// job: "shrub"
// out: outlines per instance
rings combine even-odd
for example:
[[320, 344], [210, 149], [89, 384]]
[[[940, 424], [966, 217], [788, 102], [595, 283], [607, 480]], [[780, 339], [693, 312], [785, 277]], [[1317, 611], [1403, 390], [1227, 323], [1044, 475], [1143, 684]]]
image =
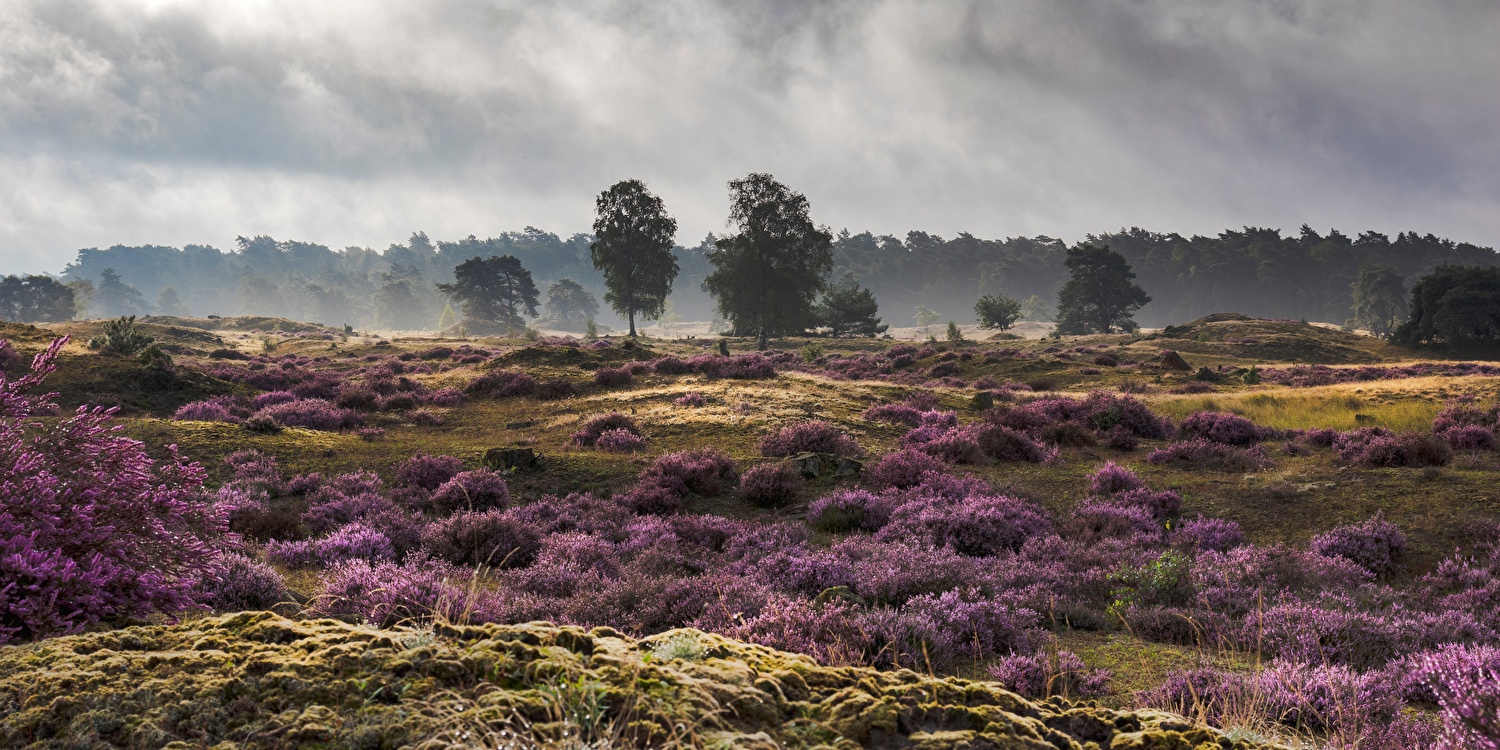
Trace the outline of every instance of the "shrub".
[[363, 560], [353, 560], [336, 566], [323, 578], [323, 586], [311, 609], [314, 613], [332, 616], [357, 617], [379, 627], [391, 627], [402, 623], [431, 622], [436, 616], [455, 623], [487, 619], [493, 604], [475, 589], [465, 586], [467, 575], [449, 565], [422, 556], [410, 556], [401, 564], [386, 562], [373, 563]]
[[762, 437], [757, 446], [763, 456], [785, 457], [807, 452], [849, 456], [858, 454], [860, 449], [856, 440], [829, 423], [819, 420], [815, 420], [787, 426]]
[[354, 411], [337, 407], [327, 401], [320, 399], [305, 399], [296, 401], [279, 403], [260, 410], [256, 414], [272, 419], [280, 425], [292, 427], [302, 427], [315, 430], [338, 431], [360, 427], [364, 425], [364, 417]]
[[1398, 559], [1405, 546], [1406, 536], [1395, 526], [1379, 514], [1361, 523], [1335, 528], [1312, 539], [1312, 550], [1321, 555], [1346, 559], [1377, 576], [1387, 575], [1395, 570]]
[[437, 558], [456, 565], [516, 568], [527, 566], [533, 561], [540, 547], [541, 534], [536, 528], [513, 518], [498, 510], [483, 511], [462, 511], [429, 526], [422, 536], [422, 548]]
[[594, 372], [594, 380], [596, 384], [606, 387], [620, 387], [630, 385], [633, 378], [631, 370], [627, 367], [601, 368]]
[[1043, 511], [1030, 503], [1008, 496], [969, 496], [958, 503], [914, 500], [896, 508], [889, 522], [875, 536], [880, 541], [917, 540], [941, 547], [946, 546], [963, 555], [985, 557], [1019, 549], [1027, 539], [1052, 532], [1051, 522]]
[[64, 337], [36, 357], [29, 374], [14, 380], [0, 374], [0, 509], [0, 603], [0, 642], [76, 632], [98, 621], [141, 617], [155, 611], [174, 612], [189, 606], [199, 571], [212, 564], [226, 520], [205, 500], [203, 469], [168, 448], [160, 460], [152, 460], [141, 443], [114, 432], [111, 410], [81, 408], [71, 417], [41, 423], [32, 418], [57, 408], [47, 397], [30, 393], [53, 371]]
[[740, 478], [732, 460], [716, 448], [705, 448], [662, 455], [638, 475], [640, 485], [652, 485], [666, 488], [679, 497], [688, 493], [709, 497], [719, 495], [726, 486], [733, 486]]
[[1184, 438], [1199, 437], [1218, 443], [1229, 445], [1244, 446], [1252, 445], [1272, 437], [1273, 431], [1258, 426], [1246, 418], [1234, 414], [1208, 411], [1200, 411], [1192, 414], [1180, 424], [1180, 436]]
[[1475, 451], [1482, 450], [1491, 450], [1495, 448], [1496, 442], [1495, 434], [1491, 428], [1477, 425], [1467, 425], [1452, 428], [1436, 433], [1454, 449]]
[[395, 393], [388, 396], [381, 397], [378, 402], [378, 408], [382, 411], [405, 411], [415, 408], [417, 404], [416, 398], [408, 393]]
[[820, 530], [834, 533], [858, 530], [874, 532], [879, 530], [888, 522], [895, 503], [889, 496], [873, 494], [863, 490], [839, 490], [814, 500], [808, 507], [807, 520], [810, 525]]
[[284, 429], [283, 425], [274, 418], [264, 413], [257, 413], [242, 421], [241, 426], [248, 432], [259, 434], [274, 434], [279, 433]]
[[1500, 747], [1500, 670], [1496, 669], [1494, 656], [1478, 646], [1427, 655], [1419, 665], [1424, 681], [1435, 696], [1441, 710], [1445, 747], [1471, 747], [1483, 750], [1495, 750]]
[[797, 468], [789, 464], [779, 463], [758, 465], [746, 471], [741, 479], [741, 498], [755, 506], [765, 508], [778, 508], [787, 506], [796, 501], [804, 486], [804, 482]]
[[294, 392], [284, 391], [272, 391], [260, 394], [255, 397], [252, 402], [253, 408], [257, 410], [278, 404], [295, 401], [299, 398]]
[[320, 539], [283, 542], [274, 540], [265, 545], [267, 558], [273, 562], [290, 568], [301, 568], [333, 565], [344, 561], [358, 559], [374, 561], [395, 559], [395, 550], [389, 538], [380, 532], [359, 523], [352, 523], [336, 530], [330, 536]]
[[905, 449], [884, 455], [866, 467], [864, 474], [877, 488], [893, 487], [903, 489], [915, 486], [921, 483], [928, 472], [945, 470], [943, 462], [937, 458], [919, 450]]
[[430, 409], [420, 408], [408, 412], [406, 416], [414, 424], [421, 426], [442, 426], [445, 422], [445, 418], [440, 414]]
[[1015, 462], [1044, 463], [1056, 455], [1056, 449], [1048, 449], [1022, 432], [1002, 425], [990, 424], [980, 429], [976, 438], [978, 446], [984, 454], [995, 460]]
[[652, 369], [658, 374], [669, 375], [679, 375], [689, 373], [694, 371], [694, 366], [678, 357], [668, 355], [655, 360], [652, 365]]
[[1134, 434], [1124, 427], [1117, 425], [1104, 432], [1103, 441], [1106, 446], [1113, 449], [1123, 451], [1134, 451], [1139, 445], [1139, 439]]
[[598, 449], [615, 453], [630, 453], [638, 451], [644, 448], [646, 441], [638, 435], [626, 429], [618, 428], [607, 430], [600, 434], [594, 445]]
[[89, 348], [120, 356], [136, 355], [154, 343], [155, 338], [137, 328], [135, 321], [136, 316], [133, 315], [105, 322], [101, 334], [88, 340]]
[[707, 405], [708, 401], [701, 393], [695, 392], [690, 392], [674, 400], [675, 404], [680, 407], [701, 407]]
[[225, 553], [214, 562], [209, 572], [200, 583], [201, 600], [217, 612], [234, 612], [250, 610], [267, 610], [290, 599], [283, 578], [267, 565], [239, 553]]
[[511, 502], [507, 484], [501, 475], [487, 468], [481, 469], [460, 472], [436, 488], [429, 502], [431, 508], [438, 513], [447, 514], [459, 509], [478, 510], [503, 509]]
[[1055, 652], [1040, 651], [1030, 654], [1013, 654], [1003, 657], [988, 668], [987, 675], [1010, 690], [1028, 698], [1040, 699], [1056, 695], [1066, 698], [1103, 696], [1108, 693], [1107, 684], [1112, 675], [1108, 670], [1089, 670], [1081, 658], [1072, 652], [1060, 650]]
[[210, 399], [186, 403], [175, 411], [173, 419], [179, 421], [208, 421], [237, 423], [241, 421], [231, 413], [228, 407], [221, 399]]
[[1175, 543], [1190, 550], [1223, 552], [1245, 543], [1245, 536], [1239, 525], [1232, 521], [1215, 518], [1205, 518], [1200, 515], [1197, 519], [1184, 521], [1177, 529], [1174, 538]]
[[435, 491], [442, 485], [455, 477], [462, 469], [462, 459], [450, 456], [431, 456], [420, 452], [396, 466], [395, 479], [397, 484], [420, 488], [429, 491]]
[[535, 379], [527, 373], [515, 370], [493, 370], [470, 381], [465, 389], [469, 394], [494, 398], [508, 398], [528, 395], [536, 390], [538, 385]]
[[379, 395], [375, 391], [363, 386], [352, 385], [341, 388], [334, 402], [339, 407], [361, 411], [375, 411], [379, 409], [380, 403]]
[[1377, 426], [1340, 433], [1333, 443], [1341, 461], [1369, 467], [1421, 467], [1446, 465], [1451, 458], [1451, 449], [1446, 441], [1436, 435], [1416, 433], [1395, 434]]
[[921, 425], [923, 410], [906, 404], [881, 404], [867, 408], [862, 414], [862, 418], [868, 421], [904, 424], [914, 427]]
[[1096, 495], [1111, 495], [1141, 488], [1144, 484], [1133, 472], [1110, 461], [1098, 468], [1090, 477], [1089, 491]]
[[617, 430], [622, 430], [639, 437], [640, 429], [630, 417], [619, 412], [611, 412], [604, 414], [596, 415], [586, 420], [580, 429], [572, 434], [570, 439], [574, 444], [582, 446], [593, 446], [605, 432]]
[[1249, 471], [1267, 468], [1273, 463], [1260, 446], [1241, 448], [1210, 441], [1202, 437], [1195, 437], [1188, 440], [1174, 442], [1165, 447], [1152, 451], [1147, 457], [1148, 464], [1163, 465], [1178, 463], [1195, 463], [1232, 471]]

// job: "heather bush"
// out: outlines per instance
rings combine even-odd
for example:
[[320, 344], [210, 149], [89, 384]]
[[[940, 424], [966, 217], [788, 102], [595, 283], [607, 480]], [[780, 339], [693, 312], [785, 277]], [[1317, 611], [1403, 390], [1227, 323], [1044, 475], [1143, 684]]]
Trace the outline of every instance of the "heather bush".
[[352, 560], [336, 566], [323, 578], [321, 591], [312, 604], [311, 612], [331, 616], [356, 617], [379, 627], [428, 622], [436, 618], [458, 623], [490, 620], [494, 604], [483, 591], [468, 585], [470, 575], [445, 563], [414, 554], [399, 564], [387, 561], [373, 563], [363, 560]]
[[1248, 419], [1234, 414], [1208, 411], [1197, 411], [1184, 420], [1179, 427], [1180, 438], [1200, 437], [1213, 442], [1237, 446], [1248, 446], [1273, 437], [1273, 431], [1256, 425]]
[[177, 409], [172, 418], [178, 421], [206, 421], [237, 423], [241, 420], [232, 414], [229, 407], [220, 399], [215, 398], [187, 403]]
[[432, 456], [420, 452], [397, 465], [395, 473], [396, 484], [419, 488], [430, 492], [436, 490], [442, 485], [452, 479], [462, 470], [463, 464], [461, 459], [451, 456]]
[[1089, 478], [1089, 490], [1092, 495], [1111, 495], [1141, 488], [1143, 484], [1135, 473], [1111, 461], [1099, 467]]
[[257, 410], [263, 409], [267, 407], [299, 400], [299, 398], [296, 394], [289, 391], [270, 391], [256, 396], [252, 401], [253, 408]]
[[863, 490], [846, 490], [836, 491], [818, 498], [808, 505], [807, 520], [813, 528], [834, 533], [859, 530], [872, 532], [877, 531], [887, 523], [894, 508], [894, 499], [885, 495], [876, 495]]
[[477, 377], [469, 382], [464, 390], [471, 395], [495, 398], [506, 398], [530, 395], [538, 388], [538, 383], [533, 377], [522, 371], [497, 369]]
[[1311, 548], [1322, 556], [1345, 558], [1377, 576], [1388, 575], [1396, 569], [1399, 557], [1405, 546], [1406, 537], [1395, 525], [1385, 520], [1383, 515], [1378, 514], [1366, 521], [1356, 524], [1338, 527], [1313, 538]]
[[784, 463], [757, 465], [746, 471], [741, 478], [740, 487], [740, 497], [756, 507], [769, 508], [778, 508], [787, 506], [796, 501], [805, 484], [797, 467]]
[[1177, 527], [1173, 536], [1174, 543], [1183, 548], [1196, 551], [1208, 551], [1223, 552], [1245, 543], [1245, 536], [1238, 523], [1224, 519], [1206, 518], [1200, 515], [1196, 519], [1186, 520]]
[[1368, 467], [1421, 467], [1446, 465], [1451, 458], [1451, 447], [1437, 435], [1414, 433], [1396, 434], [1379, 427], [1368, 427], [1341, 433], [1332, 441], [1341, 461]]
[[606, 387], [621, 387], [630, 385], [633, 378], [630, 367], [609, 368], [605, 367], [594, 371], [594, 380], [596, 384]]
[[1003, 657], [987, 668], [987, 676], [1012, 691], [1029, 698], [1040, 699], [1055, 695], [1067, 698], [1096, 697], [1108, 694], [1107, 684], [1112, 675], [1108, 670], [1087, 668], [1083, 660], [1073, 653], [1065, 650], [1050, 651], [1041, 650], [1028, 654], [1013, 654]]
[[1269, 468], [1274, 463], [1260, 445], [1242, 448], [1211, 441], [1202, 437], [1196, 437], [1171, 443], [1166, 447], [1154, 450], [1147, 457], [1148, 464], [1165, 465], [1180, 463], [1199, 464], [1228, 471], [1251, 471]]
[[1095, 542], [1103, 538], [1117, 538], [1143, 543], [1151, 543], [1162, 533], [1162, 526], [1150, 509], [1141, 506], [1124, 504], [1112, 499], [1088, 498], [1069, 512], [1064, 527], [1069, 537]]
[[429, 507], [441, 516], [461, 509], [480, 511], [505, 508], [511, 502], [507, 483], [501, 475], [487, 468], [458, 472], [453, 477], [437, 487], [429, 500]]
[[1420, 661], [1419, 668], [1424, 682], [1435, 697], [1440, 708], [1443, 727], [1442, 742], [1444, 748], [1473, 748], [1477, 750], [1500, 750], [1500, 667], [1493, 648], [1469, 647], [1452, 649], [1427, 655]]
[[620, 453], [632, 453], [643, 449], [646, 442], [643, 438], [627, 429], [617, 428], [602, 432], [595, 442], [594, 447], [607, 452]]
[[947, 670], [993, 655], [1034, 648], [1040, 639], [1035, 612], [985, 597], [974, 590], [952, 590], [913, 597], [900, 610], [878, 609], [868, 611], [859, 618], [865, 629], [876, 636], [880, 650], [878, 662], [887, 659], [897, 665], [925, 671], [934, 668]]
[[688, 373], [694, 371], [694, 366], [678, 357], [668, 355], [655, 360], [652, 364], [652, 368], [655, 373], [665, 375], [679, 375]]
[[296, 401], [278, 403], [259, 410], [255, 416], [267, 417], [281, 425], [291, 427], [302, 427], [315, 430], [336, 431], [351, 429], [363, 426], [365, 418], [352, 410], [340, 408], [325, 400], [319, 399], [304, 399]]
[[983, 557], [1018, 550], [1028, 538], [1051, 533], [1052, 523], [1041, 509], [1027, 502], [1012, 497], [979, 495], [969, 497], [958, 503], [912, 501], [898, 507], [892, 512], [890, 520], [875, 536], [880, 541], [915, 540], [941, 547], [949, 547], [960, 554]]
[[55, 360], [66, 339], [59, 339], [35, 358], [30, 372], [16, 379], [0, 374], [0, 553], [0, 633], [0, 643], [76, 632], [94, 623], [144, 616], [155, 611], [176, 612], [190, 605], [199, 572], [212, 563], [226, 525], [224, 516], [207, 502], [202, 467], [184, 460], [169, 446], [160, 460], [152, 460], [141, 443], [118, 434], [111, 425], [113, 410], [81, 408], [71, 417], [43, 422], [32, 419], [56, 408], [49, 397], [32, 393], [55, 368]]
[[398, 509], [391, 499], [372, 492], [361, 492], [352, 494], [330, 493], [320, 491], [309, 497], [309, 507], [301, 514], [301, 522], [308, 532], [314, 535], [326, 534], [340, 527], [378, 514]]
[[682, 494], [690, 493], [706, 497], [717, 496], [728, 486], [733, 486], [740, 477], [732, 460], [716, 448], [704, 448], [662, 455], [641, 473], [638, 478], [641, 484], [652, 484], [670, 487]]
[[981, 451], [987, 456], [998, 461], [1040, 463], [1046, 463], [1058, 456], [1055, 448], [1048, 448], [1021, 431], [997, 424], [983, 426], [976, 435], [976, 441]]
[[700, 393], [695, 392], [689, 392], [674, 400], [674, 404], [680, 407], [693, 408], [705, 406], [708, 402], [707, 398]]
[[234, 612], [250, 610], [267, 610], [290, 599], [283, 578], [267, 565], [241, 554], [230, 552], [217, 558], [199, 583], [201, 601], [217, 612]]
[[842, 456], [858, 455], [860, 449], [856, 440], [831, 424], [817, 419], [788, 426], [762, 437], [757, 445], [761, 455], [773, 457], [786, 457], [806, 452], [836, 454]]
[[928, 472], [942, 472], [945, 466], [940, 459], [919, 450], [904, 449], [883, 456], [867, 466], [863, 473], [865, 478], [878, 488], [892, 487], [902, 489], [910, 488], [921, 483]]
[[1435, 433], [1448, 443], [1453, 449], [1474, 451], [1491, 450], [1495, 448], [1496, 444], [1495, 434], [1492, 428], [1476, 425], [1465, 425], [1451, 428], [1440, 432]]
[[573, 433], [570, 438], [571, 442], [580, 446], [594, 446], [599, 439], [604, 433], [614, 430], [622, 430], [639, 437], [641, 433], [640, 429], [633, 419], [619, 412], [610, 412], [591, 417], [584, 422], [581, 428]]
[[266, 544], [265, 551], [269, 561], [291, 568], [325, 567], [349, 560], [360, 559], [374, 561], [395, 559], [396, 550], [391, 540], [379, 531], [357, 522], [340, 528], [325, 538], [285, 542], [274, 540]]
[[527, 566], [533, 561], [540, 547], [541, 534], [537, 529], [498, 510], [482, 511], [461, 511], [443, 520], [431, 524], [422, 536], [422, 549], [434, 557], [456, 565], [516, 568]]

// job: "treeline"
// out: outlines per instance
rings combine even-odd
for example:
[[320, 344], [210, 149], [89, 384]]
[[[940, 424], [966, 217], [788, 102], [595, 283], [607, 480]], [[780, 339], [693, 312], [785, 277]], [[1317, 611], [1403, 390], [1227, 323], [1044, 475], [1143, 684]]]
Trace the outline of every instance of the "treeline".
[[[0, 285], [0, 317], [12, 320], [57, 320], [73, 315], [100, 318], [134, 314], [279, 316], [334, 325], [405, 329], [437, 329], [448, 301], [437, 285], [454, 283], [454, 269], [469, 258], [515, 257], [543, 289], [568, 279], [597, 300], [606, 296], [606, 281], [589, 256], [596, 234], [557, 235], [530, 227], [490, 238], [435, 242], [420, 232], [381, 251], [357, 247], [335, 250], [323, 245], [258, 236], [239, 239], [231, 251], [208, 247], [119, 246], [81, 250], [60, 276], [73, 298], [65, 301], [46, 277], [6, 278]], [[1441, 265], [1500, 267], [1500, 257], [1490, 248], [1409, 232], [1390, 237], [1370, 231], [1352, 237], [1334, 230], [1322, 235], [1306, 226], [1294, 237], [1264, 227], [1227, 230], [1214, 237], [1163, 234], [1137, 229], [1088, 236], [1087, 244], [1105, 246], [1123, 255], [1152, 301], [1136, 313], [1138, 323], [1155, 327], [1222, 311], [1342, 324], [1356, 316], [1355, 283], [1373, 267], [1406, 288]], [[1068, 279], [1066, 242], [1045, 236], [985, 240], [965, 233], [951, 238], [915, 231], [903, 238], [845, 231], [832, 236], [831, 284], [854, 284], [871, 292], [887, 325], [906, 326], [940, 320], [973, 321], [975, 300], [996, 294], [1023, 302], [1022, 319], [1051, 319], [1059, 290]], [[714, 298], [704, 288], [720, 238], [710, 235], [696, 246], [671, 248], [679, 270], [663, 308], [650, 319], [709, 320], [721, 316]], [[604, 306], [599, 322], [623, 328], [628, 322]]]

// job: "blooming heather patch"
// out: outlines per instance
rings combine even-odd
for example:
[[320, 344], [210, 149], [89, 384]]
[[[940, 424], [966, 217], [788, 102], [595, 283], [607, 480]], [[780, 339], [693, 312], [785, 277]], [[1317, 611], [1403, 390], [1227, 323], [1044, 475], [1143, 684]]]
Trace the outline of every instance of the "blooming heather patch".
[[177, 409], [172, 418], [178, 421], [207, 421], [237, 423], [241, 420], [230, 412], [229, 408], [222, 399], [211, 399], [187, 403]]
[[1108, 692], [1107, 684], [1112, 675], [1108, 670], [1089, 669], [1077, 654], [1064, 650], [1050, 652], [1042, 650], [1027, 654], [1013, 654], [1001, 658], [987, 669], [987, 675], [1010, 690], [1029, 698], [1044, 698], [1055, 695], [1069, 698], [1102, 696]]
[[1406, 545], [1406, 536], [1395, 526], [1379, 514], [1361, 523], [1338, 527], [1313, 538], [1310, 546], [1318, 554], [1346, 559], [1358, 565], [1376, 576], [1387, 575], [1395, 570], [1399, 557]]
[[594, 442], [594, 447], [607, 452], [620, 453], [631, 453], [644, 449], [646, 441], [634, 432], [624, 428], [617, 428], [603, 431]]
[[596, 384], [606, 387], [621, 387], [630, 385], [633, 379], [633, 375], [630, 367], [606, 368], [596, 370], [593, 377]]
[[707, 398], [701, 393], [694, 391], [683, 395], [674, 400], [674, 404], [680, 407], [691, 408], [704, 407], [708, 402]]
[[762, 437], [757, 445], [761, 455], [773, 457], [785, 457], [807, 452], [850, 456], [858, 454], [860, 449], [856, 440], [833, 425], [818, 419], [787, 426]]
[[537, 381], [527, 373], [515, 370], [493, 370], [470, 381], [465, 388], [466, 392], [471, 395], [493, 398], [509, 398], [529, 395], [537, 389]]
[[1201, 437], [1210, 441], [1235, 446], [1248, 446], [1271, 438], [1275, 432], [1256, 425], [1246, 418], [1229, 413], [1205, 411], [1193, 412], [1179, 427], [1180, 436], [1184, 438]]
[[617, 430], [624, 431], [636, 436], [640, 437], [640, 429], [633, 419], [619, 412], [610, 412], [591, 417], [584, 422], [581, 428], [571, 435], [570, 441], [576, 445], [583, 446], [594, 446], [604, 433]]
[[259, 410], [256, 415], [269, 418], [284, 426], [330, 431], [339, 431], [353, 429], [364, 425], [364, 417], [357, 412], [339, 407], [323, 399], [304, 399], [302, 400], [279, 403]]
[[1165, 465], [1187, 463], [1234, 471], [1248, 471], [1265, 469], [1274, 464], [1261, 447], [1240, 448], [1211, 441], [1201, 437], [1195, 437], [1188, 440], [1174, 442], [1165, 447], [1152, 451], [1147, 457], [1148, 464]]
[[741, 478], [741, 498], [752, 505], [765, 508], [780, 508], [791, 504], [797, 500], [805, 484], [798, 470], [789, 463], [760, 464], [746, 471]]

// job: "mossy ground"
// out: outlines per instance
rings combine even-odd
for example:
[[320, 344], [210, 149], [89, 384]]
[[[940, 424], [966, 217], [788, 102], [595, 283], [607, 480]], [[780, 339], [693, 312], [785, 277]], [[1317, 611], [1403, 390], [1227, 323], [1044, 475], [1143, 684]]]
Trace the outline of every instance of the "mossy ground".
[[167, 626], [143, 627], [60, 638], [0, 650], [0, 746], [47, 748], [107, 746], [194, 748], [385, 748], [410, 744], [431, 747], [507, 747], [934, 748], [1226, 750], [1253, 747], [1156, 711], [1124, 711], [1062, 701], [1028, 702], [991, 684], [898, 671], [822, 667], [809, 659], [686, 629], [637, 642], [606, 628], [589, 631], [540, 624], [381, 630], [329, 620], [295, 622], [269, 613], [240, 613]]
[[[370, 443], [353, 434], [290, 429], [274, 435], [253, 434], [231, 424], [170, 421], [175, 406], [205, 395], [242, 392], [244, 387], [190, 374], [181, 389], [155, 394], [138, 387], [138, 363], [88, 352], [82, 345], [93, 323], [38, 327], [7, 326], [1, 332], [30, 353], [59, 331], [75, 335], [48, 387], [61, 392], [64, 406], [100, 400], [121, 405], [126, 430], [156, 451], [171, 443], [210, 469], [215, 479], [226, 478], [222, 456], [251, 447], [274, 456], [288, 473], [372, 470], [389, 478], [396, 464], [418, 451], [458, 456], [474, 467], [490, 447], [528, 445], [543, 454], [541, 468], [511, 477], [511, 490], [520, 502], [532, 502], [544, 494], [622, 491], [656, 454], [714, 445], [745, 465], [760, 460], [755, 441], [768, 430], [809, 417], [831, 421], [854, 435], [871, 456], [895, 449], [903, 428], [864, 421], [859, 414], [871, 404], [901, 400], [916, 388], [879, 381], [848, 382], [795, 372], [765, 381], [712, 380], [699, 376], [638, 375], [630, 386], [606, 389], [592, 384], [591, 370], [669, 353], [686, 356], [709, 350], [706, 340], [645, 341], [635, 350], [615, 348], [599, 352], [532, 348], [526, 340], [311, 338], [249, 332], [302, 328], [259, 321], [221, 330], [205, 326], [152, 326], [152, 332], [176, 347], [179, 364], [198, 365], [212, 348], [353, 358], [467, 343], [509, 351], [498, 362], [454, 368], [417, 378], [432, 387], [460, 387], [486, 367], [520, 367], [540, 378], [565, 377], [586, 386], [583, 396], [556, 402], [525, 398], [476, 401], [441, 411], [445, 424], [421, 427], [399, 413], [375, 414], [370, 423], [386, 430], [384, 439]], [[1124, 387], [1175, 419], [1202, 408], [1235, 411], [1274, 428], [1351, 427], [1371, 421], [1398, 429], [1425, 429], [1446, 398], [1468, 393], [1487, 400], [1500, 393], [1500, 378], [1434, 377], [1305, 388], [1223, 381], [1210, 394], [1174, 394], [1192, 375], [1094, 366], [1091, 355], [1057, 356], [1074, 347], [1108, 345], [1111, 357], [1150, 362], [1165, 348], [1180, 351], [1196, 369], [1316, 362], [1336, 364], [1403, 363], [1430, 358], [1374, 340], [1312, 325], [1218, 317], [1148, 335], [936, 344], [939, 353], [914, 365], [925, 369], [947, 352], [976, 353], [1005, 346], [1036, 354], [1035, 359], [955, 360], [960, 378], [1023, 382], [1061, 392], [1080, 393], [1095, 387]], [[1498, 516], [1500, 493], [1492, 479], [1500, 464], [1495, 453], [1461, 454], [1442, 469], [1367, 469], [1342, 466], [1328, 450], [1285, 456], [1268, 444], [1276, 466], [1256, 473], [1150, 466], [1144, 460], [1150, 441], [1132, 453], [1099, 447], [1065, 448], [1061, 462], [1045, 466], [999, 464], [959, 468], [1057, 511], [1083, 498], [1089, 471], [1107, 459], [1129, 465], [1153, 487], [1175, 489], [1184, 496], [1184, 515], [1220, 516], [1239, 522], [1254, 542], [1300, 544], [1319, 532], [1382, 512], [1410, 535], [1410, 552], [1402, 576], [1414, 576], [1473, 540], [1474, 521]], [[1061, 646], [1078, 652], [1092, 666], [1114, 669], [1119, 705], [1133, 688], [1149, 686], [1170, 668], [1227, 656], [1141, 643], [1124, 634], [1066, 633]], [[573, 448], [568, 436], [591, 414], [617, 410], [632, 415], [648, 436], [647, 451], [633, 456]], [[805, 503], [776, 511], [755, 510], [732, 496], [692, 500], [686, 510], [732, 516], [801, 515]], [[794, 352], [810, 345], [844, 355], [888, 346], [891, 341], [790, 340], [775, 345]], [[941, 408], [956, 409], [964, 420], [978, 419], [970, 389], [933, 388]], [[678, 407], [672, 400], [689, 392], [703, 393], [710, 403], [700, 408]], [[293, 588], [309, 594], [316, 580], [292, 578]], [[753, 341], [730, 340], [734, 351], [750, 351]], [[20, 664], [14, 648], [6, 651], [11, 669]], [[362, 362], [327, 365], [352, 371]], [[828, 487], [810, 486], [807, 500]]]

